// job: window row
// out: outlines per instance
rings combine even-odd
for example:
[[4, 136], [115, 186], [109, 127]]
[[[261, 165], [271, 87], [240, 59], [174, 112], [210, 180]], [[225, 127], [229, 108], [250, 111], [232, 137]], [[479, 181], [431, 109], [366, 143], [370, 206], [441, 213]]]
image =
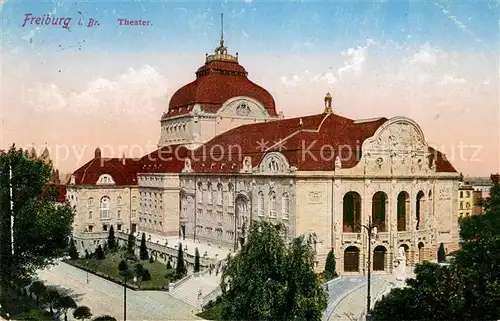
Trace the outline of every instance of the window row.
[[[403, 191], [398, 194], [396, 205], [397, 231], [408, 231], [413, 229], [417, 230], [421, 230], [425, 228], [426, 216], [431, 215], [432, 211], [432, 193], [430, 190], [427, 195], [422, 191], [418, 192], [413, 202], [410, 199], [408, 192]], [[362, 225], [361, 224], [362, 203], [361, 196], [356, 192], [351, 191], [344, 195], [342, 204], [343, 208], [343, 232], [352, 233], [361, 233]], [[378, 232], [387, 232], [389, 223], [388, 218], [389, 201], [386, 193], [379, 191], [373, 195], [371, 212], [373, 224], [377, 227]], [[415, 207], [415, 216], [411, 218], [411, 209], [412, 203]]]
[[162, 129], [168, 133], [172, 133], [181, 131], [185, 132], [186, 130], [186, 125], [185, 123], [183, 124], [168, 125], [164, 125], [163, 124]]
[[208, 204], [212, 204], [216, 203], [218, 205], [222, 206], [226, 203], [229, 207], [234, 205], [234, 185], [231, 183], [228, 184], [227, 190], [226, 191], [221, 183], [220, 183], [215, 187], [209, 182], [205, 191], [203, 188], [203, 183], [199, 182], [197, 187], [197, 191], [196, 195], [198, 203], [202, 203], [205, 199]]
[[139, 217], [139, 222], [142, 223], [147, 223], [145, 224], [149, 223], [151, 225], [157, 225], [162, 226], [162, 222], [160, 221], [148, 219], [141, 217]]
[[225, 235], [227, 239], [233, 239], [235, 234], [233, 230], [226, 230], [224, 234], [224, 232], [222, 228], [204, 227], [200, 225], [196, 225], [196, 232], [200, 234], [201, 233], [203, 233], [207, 235], [207, 236], [215, 234], [216, 238], [221, 238]]
[[[271, 191], [268, 195], [268, 216], [273, 218], [277, 218], [277, 195], [275, 191]], [[288, 219], [290, 214], [290, 198], [288, 193], [284, 192], [281, 196], [281, 217], [284, 219]], [[266, 213], [265, 210], [265, 198], [263, 190], [258, 192], [257, 208], [259, 216], [264, 217]]]
[[[106, 207], [110, 207], [111, 202], [110, 197], [106, 196], [103, 196], [100, 200], [100, 208]], [[94, 202], [94, 198], [92, 197], [91, 196], [88, 200], [88, 207], [90, 208], [94, 207], [95, 203]], [[116, 206], [120, 206], [123, 204], [122, 201], [122, 197], [118, 196], [116, 200]]]

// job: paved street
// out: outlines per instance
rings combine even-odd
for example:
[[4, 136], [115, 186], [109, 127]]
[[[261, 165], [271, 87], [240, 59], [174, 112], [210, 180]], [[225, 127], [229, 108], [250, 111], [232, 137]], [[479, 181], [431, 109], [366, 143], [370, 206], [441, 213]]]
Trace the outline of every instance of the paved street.
[[[47, 285], [58, 285], [62, 288], [70, 290], [78, 305], [85, 305], [90, 308], [94, 316], [108, 314], [119, 320], [123, 320], [123, 287], [91, 274], [89, 276], [89, 284], [86, 283], [87, 273], [64, 263], [60, 263], [55, 266], [47, 270], [41, 271], [39, 274], [40, 279], [46, 282]], [[194, 315], [193, 308], [186, 304], [171, 296], [167, 292], [153, 291], [134, 291], [127, 289], [127, 320], [202, 320]], [[70, 314], [68, 320], [74, 320], [70, 312]]]
[[[323, 320], [336, 320], [330, 317], [338, 313], [336, 312], [343, 313], [343, 311], [339, 312], [342, 302], [346, 301], [344, 298], [351, 293], [357, 292], [361, 291], [362, 288], [366, 288], [366, 276], [343, 276], [339, 278], [334, 280], [329, 284], [328, 289], [329, 295], [328, 302], [328, 306], [324, 314]], [[372, 284], [381, 278], [383, 276], [375, 275], [372, 278]], [[360, 305], [361, 311], [364, 306], [363, 303]], [[344, 316], [344, 320], [348, 320], [346, 316]], [[355, 305], [359, 305], [356, 301]]]

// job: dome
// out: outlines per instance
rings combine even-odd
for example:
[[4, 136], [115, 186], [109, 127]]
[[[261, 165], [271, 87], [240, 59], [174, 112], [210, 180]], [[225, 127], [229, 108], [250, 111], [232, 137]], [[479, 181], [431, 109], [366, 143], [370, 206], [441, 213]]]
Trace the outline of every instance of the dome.
[[252, 98], [260, 102], [271, 116], [277, 116], [274, 99], [268, 91], [249, 80], [245, 68], [238, 63], [238, 56], [229, 55], [221, 39], [221, 46], [215, 49], [215, 54], [207, 55], [205, 64], [196, 71], [196, 80], [182, 87], [175, 92], [170, 101], [168, 113], [163, 117], [175, 116], [189, 112], [195, 104], [199, 104], [204, 111], [212, 113], [216, 113], [224, 102], [232, 98], [240, 96], [244, 96]]

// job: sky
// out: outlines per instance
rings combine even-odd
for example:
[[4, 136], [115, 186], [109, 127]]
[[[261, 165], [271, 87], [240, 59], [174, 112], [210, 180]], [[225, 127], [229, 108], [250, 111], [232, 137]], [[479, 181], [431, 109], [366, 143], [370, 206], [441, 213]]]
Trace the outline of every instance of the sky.
[[[45, 1], [0, 0], [1, 34], [1, 111], [0, 148], [7, 148], [14, 143], [20, 147], [34, 146], [40, 152], [47, 145], [57, 167], [63, 172], [72, 172], [91, 158], [97, 145], [106, 157], [138, 157], [155, 149], [160, 135], [159, 118], [168, 108], [168, 100], [179, 87], [195, 79], [195, 71], [204, 64], [205, 53], [211, 53], [218, 44], [220, 36], [220, 14], [224, 12], [224, 39], [230, 53], [239, 53], [240, 62], [249, 73], [249, 78], [265, 88], [274, 96], [278, 110], [291, 117], [323, 112], [323, 95], [331, 91], [334, 112], [353, 119], [402, 116], [412, 118], [420, 125], [429, 144], [445, 153], [457, 170], [465, 175], [486, 175], [500, 171], [500, 116], [499, 93], [500, 1], [233, 1]], [[120, 25], [119, 19], [147, 21], [145, 26]]]

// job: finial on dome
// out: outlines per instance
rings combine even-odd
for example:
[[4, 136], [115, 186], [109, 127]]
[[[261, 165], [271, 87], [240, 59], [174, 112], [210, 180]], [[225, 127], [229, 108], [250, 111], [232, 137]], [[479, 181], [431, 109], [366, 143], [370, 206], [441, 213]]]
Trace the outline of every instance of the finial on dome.
[[332, 97], [330, 93], [328, 92], [325, 97], [324, 100], [325, 104], [325, 108], [324, 113], [329, 114], [333, 113], [331, 105], [332, 103]]
[[221, 13], [221, 28], [220, 45], [214, 50], [214, 54], [210, 55], [206, 55], [206, 63], [207, 63], [218, 60], [227, 61], [238, 62], [238, 55], [235, 56], [228, 54], [226, 45], [225, 47], [224, 44], [224, 40], [223, 36], [224, 32], [223, 27], [223, 13]]

